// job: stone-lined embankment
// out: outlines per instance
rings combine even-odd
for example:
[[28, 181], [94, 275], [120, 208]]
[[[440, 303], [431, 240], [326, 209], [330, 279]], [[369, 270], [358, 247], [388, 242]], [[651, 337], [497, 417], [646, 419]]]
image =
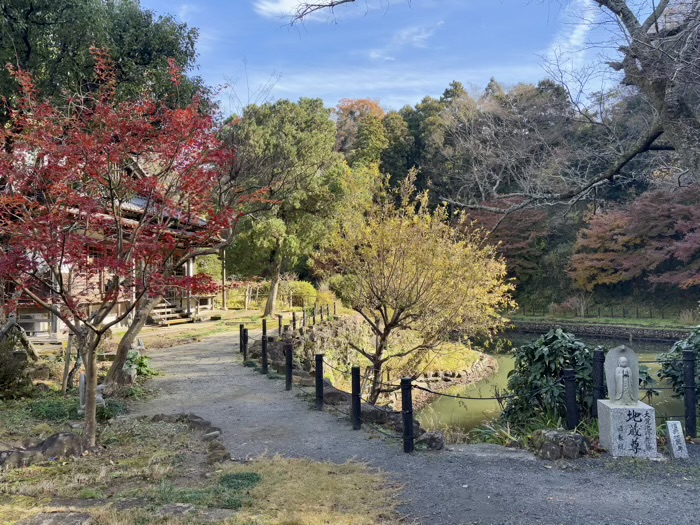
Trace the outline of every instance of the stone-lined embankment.
[[570, 323], [555, 321], [551, 322], [523, 321], [518, 320], [515, 324], [515, 330], [522, 332], [540, 334], [546, 333], [555, 326], [579, 336], [601, 337], [605, 338], [626, 339], [632, 341], [648, 341], [671, 342], [686, 338], [691, 330], [687, 329], [674, 329], [648, 328], [633, 326], [588, 324]]

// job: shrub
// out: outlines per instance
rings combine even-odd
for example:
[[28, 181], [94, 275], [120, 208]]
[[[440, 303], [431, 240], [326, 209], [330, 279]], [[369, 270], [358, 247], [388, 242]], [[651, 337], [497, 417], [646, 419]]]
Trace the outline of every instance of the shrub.
[[63, 421], [77, 419], [81, 418], [78, 413], [79, 405], [79, 400], [75, 398], [47, 397], [32, 402], [29, 406], [29, 410], [32, 415], [37, 418], [49, 421]]
[[317, 291], [311, 283], [304, 281], [293, 281], [288, 283], [292, 296], [292, 306], [302, 307], [305, 303], [308, 306], [314, 304], [317, 299]]
[[593, 384], [592, 377], [593, 355], [591, 350], [574, 336], [559, 329], [550, 331], [533, 342], [515, 349], [515, 367], [509, 374], [506, 394], [516, 396], [505, 401], [504, 409], [501, 416], [504, 421], [520, 427], [525, 427], [529, 420], [540, 416], [565, 418], [565, 391], [562, 379], [564, 369], [571, 368], [576, 369], [577, 390], [577, 401], [582, 418], [590, 416], [593, 400]]
[[14, 338], [9, 337], [0, 343], [0, 398], [11, 398], [23, 396], [31, 384], [31, 381], [26, 374], [28, 365], [27, 357], [24, 352], [17, 352]]
[[147, 377], [157, 375], [157, 371], [150, 366], [150, 358], [140, 354], [140, 352], [134, 350], [128, 352], [127, 359], [123, 368], [132, 368], [136, 370], [137, 376]]
[[700, 326], [697, 326], [687, 338], [676, 342], [668, 353], [661, 354], [660, 359], [662, 366], [658, 376], [662, 379], [667, 379], [670, 383], [673, 389], [675, 397], [683, 397], [684, 389], [683, 350], [692, 350], [696, 356], [696, 368], [695, 373], [698, 404], [700, 405], [700, 368], [697, 361], [700, 360]]
[[[509, 373], [507, 389], [504, 394], [517, 396], [506, 400], [501, 417], [503, 421], [530, 432], [537, 429], [532, 426], [533, 420], [564, 420], [566, 416], [565, 387], [561, 379], [565, 368], [572, 368], [576, 371], [577, 403], [581, 420], [585, 422], [591, 417], [593, 404], [593, 351], [573, 335], [558, 328], [550, 331], [533, 342], [515, 349], [515, 368]], [[639, 370], [640, 391], [646, 390], [646, 396], [659, 395], [654, 389], [656, 382], [652, 377], [647, 366], [640, 365]]]
[[106, 406], [97, 406], [96, 417], [98, 422], [105, 422], [110, 420], [119, 415], [123, 414], [127, 412], [127, 406], [122, 402], [112, 399], [107, 399], [105, 405]]

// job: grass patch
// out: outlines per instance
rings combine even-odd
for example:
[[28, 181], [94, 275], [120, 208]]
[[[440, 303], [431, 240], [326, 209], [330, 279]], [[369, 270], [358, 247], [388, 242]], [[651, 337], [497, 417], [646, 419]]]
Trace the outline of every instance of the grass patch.
[[300, 525], [375, 525], [394, 521], [396, 504], [395, 495], [396, 489], [388, 487], [385, 478], [362, 465], [349, 463], [341, 465], [314, 462], [309, 460], [289, 459], [276, 457], [260, 459], [243, 465], [226, 465], [222, 479], [233, 474], [258, 474], [260, 482], [248, 491], [250, 496], [237, 514], [235, 524]]
[[248, 496], [248, 491], [260, 483], [262, 478], [259, 474], [252, 472], [241, 472], [232, 474], [225, 474], [219, 479], [218, 483], [200, 488], [179, 488], [165, 481], [161, 482], [158, 491], [158, 502], [165, 504], [177, 503], [190, 504], [207, 507], [230, 509], [236, 510], [242, 507]]

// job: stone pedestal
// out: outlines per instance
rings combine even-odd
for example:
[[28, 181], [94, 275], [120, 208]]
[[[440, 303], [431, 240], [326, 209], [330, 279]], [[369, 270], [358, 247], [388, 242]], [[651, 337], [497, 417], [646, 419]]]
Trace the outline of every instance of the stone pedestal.
[[655, 412], [654, 408], [642, 402], [632, 405], [626, 406], [614, 404], [609, 400], [598, 400], [598, 415], [600, 431], [600, 444], [614, 457], [628, 456], [633, 457], [657, 457]]

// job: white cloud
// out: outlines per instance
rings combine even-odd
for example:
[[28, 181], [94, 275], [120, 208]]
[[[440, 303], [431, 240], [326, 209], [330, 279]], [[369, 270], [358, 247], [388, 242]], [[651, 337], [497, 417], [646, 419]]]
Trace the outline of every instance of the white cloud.
[[299, 0], [256, 0], [254, 3], [254, 8], [257, 13], [263, 16], [270, 17], [277, 17], [292, 16], [295, 12], [296, 8], [299, 3]]
[[[375, 11], [380, 9], [385, 10], [391, 5], [406, 2], [406, 0], [366, 0], [357, 3], [362, 6], [353, 5], [349, 5], [336, 9], [323, 9], [316, 12], [305, 18], [305, 21], [321, 21], [339, 18], [350, 18], [364, 15], [371, 11]], [[254, 9], [259, 15], [271, 18], [290, 17], [296, 14], [298, 6], [303, 0], [252, 0]]]
[[432, 26], [426, 27], [413, 26], [402, 29], [396, 32], [388, 43], [384, 47], [370, 50], [369, 56], [372, 60], [387, 61], [391, 61], [395, 60], [395, 54], [407, 48], [416, 48], [423, 49], [428, 47], [428, 41], [445, 22], [441, 21]]
[[196, 13], [200, 11], [199, 7], [193, 4], [183, 3], [178, 6], [176, 11], [176, 15], [179, 20], [184, 22], [191, 23], [191, 14]]
[[550, 61], [556, 60], [565, 63], [567, 67], [575, 69], [584, 65], [587, 59], [587, 47], [589, 35], [598, 23], [599, 19], [599, 10], [593, 0], [573, 0], [564, 12], [565, 23], [563, 28], [558, 32], [545, 54], [546, 59]]

